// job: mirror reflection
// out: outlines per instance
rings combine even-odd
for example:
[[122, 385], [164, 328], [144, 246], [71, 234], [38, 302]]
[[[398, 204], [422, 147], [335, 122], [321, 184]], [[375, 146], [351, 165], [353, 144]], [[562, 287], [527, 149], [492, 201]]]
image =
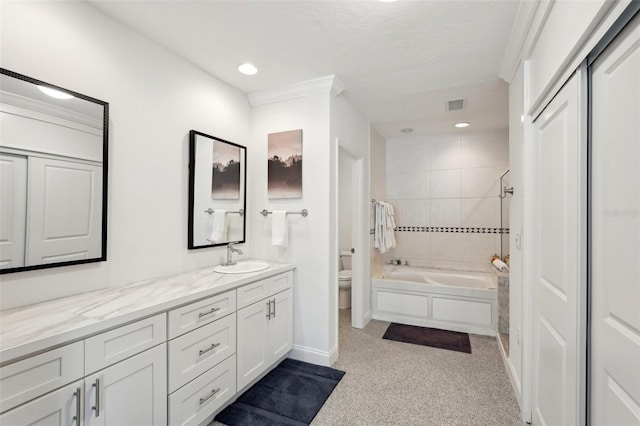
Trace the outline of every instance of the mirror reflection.
[[246, 147], [193, 130], [190, 133], [189, 234], [188, 248], [192, 249], [223, 245], [233, 242], [245, 242], [246, 212]]
[[106, 260], [106, 168], [108, 107], [107, 103], [0, 68], [0, 273], [5, 273]]

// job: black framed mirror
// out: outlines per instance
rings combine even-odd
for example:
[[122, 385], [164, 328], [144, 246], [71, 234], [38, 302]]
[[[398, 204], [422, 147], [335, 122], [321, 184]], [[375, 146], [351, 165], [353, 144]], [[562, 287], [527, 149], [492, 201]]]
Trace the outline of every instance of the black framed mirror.
[[189, 136], [189, 201], [188, 224], [188, 249], [195, 249], [225, 245], [229, 243], [244, 243], [246, 232], [246, 147], [212, 136], [191, 129]]
[[102, 261], [106, 261], [107, 233], [108, 112], [110, 106], [106, 102], [5, 69], [0, 68], [0, 274]]

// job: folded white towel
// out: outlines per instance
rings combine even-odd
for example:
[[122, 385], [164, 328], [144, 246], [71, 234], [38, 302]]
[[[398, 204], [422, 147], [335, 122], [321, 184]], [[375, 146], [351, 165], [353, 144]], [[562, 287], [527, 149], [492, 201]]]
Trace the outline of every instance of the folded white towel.
[[288, 227], [286, 211], [284, 210], [278, 210], [272, 212], [272, 245], [277, 246], [288, 247]]
[[227, 242], [228, 239], [227, 236], [226, 211], [217, 209], [213, 213], [213, 220], [210, 241], [214, 243]]
[[499, 271], [504, 272], [509, 272], [509, 268], [503, 261], [498, 258], [494, 258], [491, 263], [492, 263], [494, 267], [496, 267]]

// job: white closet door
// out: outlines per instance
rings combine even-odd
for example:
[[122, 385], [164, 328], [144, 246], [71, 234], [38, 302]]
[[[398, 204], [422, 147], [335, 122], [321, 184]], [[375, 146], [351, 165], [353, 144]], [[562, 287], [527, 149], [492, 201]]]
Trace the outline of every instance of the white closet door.
[[0, 154], [0, 269], [25, 266], [25, 249], [27, 182], [27, 159], [23, 156]]
[[598, 59], [592, 69], [592, 172], [591, 295], [591, 416], [593, 425], [640, 425], [640, 18], [636, 18]]
[[581, 155], [579, 125], [580, 102], [578, 76], [574, 75], [546, 108], [534, 123], [536, 151], [535, 166], [535, 236], [533, 346], [533, 423], [537, 425], [568, 425], [579, 424], [578, 411], [581, 400], [579, 387], [581, 378], [579, 350], [585, 350], [579, 347], [580, 305], [578, 289], [585, 274], [580, 274], [580, 268], [585, 266], [581, 259], [582, 232], [580, 226], [587, 226], [581, 222], [586, 182], [581, 178], [580, 173], [586, 162]]
[[101, 253], [102, 167], [96, 165], [34, 157], [29, 157], [29, 217], [27, 243], [27, 265], [34, 265], [85, 259], [99, 257]]

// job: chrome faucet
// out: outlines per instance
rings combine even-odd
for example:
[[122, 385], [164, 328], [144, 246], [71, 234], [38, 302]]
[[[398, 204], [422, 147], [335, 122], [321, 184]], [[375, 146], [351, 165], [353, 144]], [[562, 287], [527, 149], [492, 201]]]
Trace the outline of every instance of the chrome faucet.
[[232, 256], [234, 252], [239, 254], [239, 256], [243, 254], [242, 250], [238, 249], [234, 247], [234, 243], [229, 243], [227, 246], [227, 261], [225, 265], [226, 266], [236, 265], [235, 264], [237, 263], [232, 261]]

